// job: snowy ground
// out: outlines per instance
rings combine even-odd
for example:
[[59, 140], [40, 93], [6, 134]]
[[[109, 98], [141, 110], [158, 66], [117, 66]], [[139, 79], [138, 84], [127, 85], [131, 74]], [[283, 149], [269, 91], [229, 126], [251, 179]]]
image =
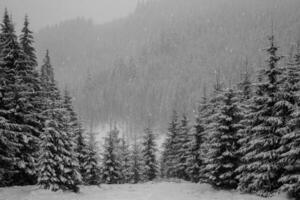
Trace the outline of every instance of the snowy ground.
[[[133, 185], [103, 185], [100, 187], [82, 187], [80, 194], [58, 192], [54, 193], [49, 191], [41, 190], [36, 187], [22, 187], [0, 188], [0, 200], [263, 200], [264, 198], [256, 197], [258, 196], [240, 194], [236, 192], [224, 191], [216, 191], [209, 186], [204, 184], [178, 183], [163, 182], [161, 183], [152, 183]], [[278, 196], [270, 199], [273, 200], [284, 200], [287, 198]]]

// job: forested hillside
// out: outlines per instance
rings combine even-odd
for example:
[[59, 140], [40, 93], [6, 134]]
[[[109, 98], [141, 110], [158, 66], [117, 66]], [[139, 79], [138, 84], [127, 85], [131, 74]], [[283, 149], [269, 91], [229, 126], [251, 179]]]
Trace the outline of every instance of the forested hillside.
[[74, 102], [78, 111], [87, 125], [97, 126], [101, 123], [113, 121], [126, 124], [129, 133], [137, 131], [151, 121], [159, 130], [164, 130], [173, 108], [182, 111], [186, 111], [191, 115], [202, 94], [203, 87], [210, 91], [217, 72], [220, 72], [222, 82], [227, 85], [236, 83], [239, 79], [243, 68], [247, 66], [253, 72], [265, 62], [264, 50], [267, 45], [266, 37], [271, 31], [271, 24], [274, 23], [274, 32], [282, 53], [288, 52], [293, 42], [300, 38], [300, 12], [300, 4], [299, 0], [195, 0], [151, 0], [144, 3], [139, 3], [135, 12], [126, 18], [102, 25], [97, 25], [90, 21], [83, 19], [77, 19], [46, 28], [36, 34], [38, 52], [44, 55], [44, 49], [49, 48], [53, 55], [53, 62], [61, 88], [67, 86], [76, 97]]

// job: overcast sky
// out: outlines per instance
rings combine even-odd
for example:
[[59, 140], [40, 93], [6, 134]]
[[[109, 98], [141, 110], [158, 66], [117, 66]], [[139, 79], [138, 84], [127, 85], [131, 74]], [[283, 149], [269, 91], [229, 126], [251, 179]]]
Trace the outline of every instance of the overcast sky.
[[70, 19], [78, 17], [84, 17], [92, 19], [97, 23], [101, 23], [105, 22], [128, 15], [130, 13], [135, 9], [136, 5], [139, 0], [0, 0], [0, 13], [2, 17], [4, 9], [6, 6], [12, 15], [15, 23], [20, 29], [20, 26], [23, 22], [24, 15], [28, 13], [30, 20], [32, 29], [36, 31], [48, 25], [56, 24], [64, 20]]

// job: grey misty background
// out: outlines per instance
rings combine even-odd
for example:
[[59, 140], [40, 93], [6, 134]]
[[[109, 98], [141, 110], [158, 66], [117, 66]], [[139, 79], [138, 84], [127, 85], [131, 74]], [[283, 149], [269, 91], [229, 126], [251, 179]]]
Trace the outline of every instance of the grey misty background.
[[[165, 133], [172, 110], [176, 109], [180, 112], [185, 112], [192, 118], [198, 102], [201, 98], [204, 86], [208, 93], [214, 83], [216, 72], [220, 71], [222, 82], [226, 85], [234, 84], [239, 81], [241, 74], [247, 63], [251, 63], [248, 67], [253, 73], [264, 64], [265, 55], [263, 50], [266, 46], [266, 37], [271, 31], [271, 22], [273, 21], [275, 34], [282, 52], [288, 52], [293, 42], [300, 38], [300, 26], [299, 22], [300, 14], [300, 0], [168, 0], [128, 1], [123, 5], [121, 0], [109, 1], [119, 5], [110, 11], [112, 15], [101, 21], [101, 14], [95, 14], [97, 10], [104, 12], [99, 1], [60, 1], [55, 0], [53, 4], [62, 5], [63, 15], [53, 13], [53, 21], [49, 20], [47, 25], [34, 22], [35, 30], [36, 46], [39, 58], [43, 58], [46, 47], [50, 50], [52, 61], [57, 79], [61, 88], [68, 87], [74, 97], [74, 104], [85, 126], [101, 132], [109, 125], [117, 123], [124, 133], [129, 135], [142, 132], [143, 128], [150, 122], [154, 129], [161, 133]], [[68, 19], [57, 24], [58, 19]], [[41, 17], [42, 11], [36, 11]], [[32, 21], [37, 17], [31, 15]], [[68, 16], [68, 11], [74, 12]], [[117, 12], [124, 10], [123, 14]]]

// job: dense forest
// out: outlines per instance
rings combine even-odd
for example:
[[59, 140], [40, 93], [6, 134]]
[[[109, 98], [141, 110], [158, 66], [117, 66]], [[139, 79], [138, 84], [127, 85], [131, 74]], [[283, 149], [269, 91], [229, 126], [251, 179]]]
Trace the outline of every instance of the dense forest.
[[[175, 65], [175, 61], [182, 64], [186, 61], [186, 53], [190, 50], [176, 52], [181, 49], [173, 44], [184, 42], [184, 37], [176, 41], [178, 30], [174, 31], [175, 38], [160, 35], [160, 47], [139, 52], [141, 57], [120, 58], [114, 61], [116, 68], [112, 68], [111, 75], [99, 81], [104, 85], [108, 84], [109, 89], [98, 87], [94, 72], [88, 70], [84, 92], [89, 102], [83, 102], [93, 110], [97, 104], [105, 105], [106, 101], [111, 103], [112, 109], [117, 105], [123, 105], [113, 110], [103, 111], [103, 116], [108, 115], [107, 119], [97, 118], [89, 111], [91, 120], [100, 120], [100, 124], [115, 119], [110, 131], [105, 132], [104, 144], [96, 144], [96, 135], [82, 128], [81, 121], [73, 107], [73, 99], [68, 88], [75, 86], [67, 84], [63, 91], [59, 88], [55, 74], [63, 75], [59, 69], [53, 67], [48, 49], [39, 68], [38, 66], [33, 34], [29, 26], [29, 20], [26, 15], [21, 33], [17, 35], [13, 20], [5, 9], [0, 31], [0, 159], [0, 186], [37, 185], [44, 189], [79, 192], [80, 185], [118, 184], [147, 182], [162, 179], [179, 179], [199, 183], [207, 183], [218, 189], [239, 191], [268, 197], [282, 191], [297, 199], [300, 193], [300, 134], [299, 112], [300, 92], [300, 38], [290, 39], [288, 45], [278, 32], [280, 21], [274, 16], [270, 21], [269, 32], [261, 37], [265, 39], [261, 54], [261, 61], [253, 61], [260, 55], [247, 55], [240, 60], [235, 68], [213, 62], [213, 72], [209, 80], [206, 74], [197, 68], [198, 73], [192, 71], [193, 67], [188, 68], [193, 59], [200, 59], [202, 54], [194, 54], [198, 58], [189, 57], [191, 62], [184, 65]], [[126, 120], [128, 116], [139, 116], [137, 111], [146, 113], [143, 123], [138, 125], [143, 129], [139, 138], [132, 128], [132, 139], [120, 133], [116, 122]], [[166, 81], [169, 90], [175, 92], [175, 100], [170, 94], [160, 93], [158, 88], [151, 90], [153, 97], [162, 99], [167, 95], [166, 106], [171, 112], [164, 113], [167, 123], [158, 116], [164, 107], [148, 96], [148, 89], [159, 83], [160, 79]], [[146, 102], [140, 101], [141, 107], [132, 99], [134, 107], [127, 102], [129, 97], [138, 97], [124, 89], [124, 76], [138, 92], [137, 87], [149, 85], [149, 88], [144, 88]], [[151, 1], [139, 5], [134, 16], [138, 14], [140, 9], [144, 12], [156, 5], [164, 5], [167, 1]], [[159, 121], [167, 136], [160, 150], [157, 144], [157, 136], [161, 133], [156, 129]], [[182, 81], [185, 77], [186, 85], [182, 82], [171, 83], [167, 77], [177, 73], [175, 81]], [[162, 62], [166, 63], [156, 75], [151, 67], [161, 66]], [[236, 61], [233, 56], [224, 58], [224, 63], [228, 62], [232, 64]], [[195, 87], [195, 93], [187, 89], [188, 85]], [[198, 82], [188, 82], [198, 75]], [[164, 78], [163, 67], [167, 69], [168, 75]], [[129, 93], [127, 97], [121, 96], [121, 91]], [[190, 110], [194, 110], [195, 117], [190, 117]], [[90, 92], [102, 91], [101, 96]], [[115, 100], [108, 98], [111, 91]], [[177, 5], [185, 6], [178, 0]], [[184, 76], [194, 72], [193, 76]], [[122, 112], [116, 117], [116, 111]], [[155, 113], [151, 108], [159, 110]], [[246, 38], [250, 33], [244, 33]], [[109, 78], [116, 78], [113, 82]], [[190, 98], [195, 97], [195, 102]]]
[[[229, 2], [225, 0], [152, 0], [139, 3], [134, 13], [125, 18], [101, 25], [95, 25], [92, 21], [81, 19], [67, 21], [55, 26], [51, 26], [42, 30], [36, 34], [38, 53], [48, 47], [53, 55], [53, 62], [61, 88], [68, 86], [75, 97], [75, 108], [80, 114], [85, 125], [96, 127], [100, 124], [105, 124], [116, 120], [123, 130], [129, 134], [133, 132], [140, 133], [149, 120], [153, 121], [156, 131], [165, 132], [168, 119], [175, 107], [182, 111], [186, 110], [189, 116], [193, 116], [197, 103], [201, 97], [203, 84], [207, 86], [209, 92], [217, 71], [221, 72], [221, 79], [227, 85], [237, 83], [240, 78], [241, 69], [247, 65], [252, 74], [264, 64], [264, 49], [267, 44], [265, 36], [271, 32], [271, 22], [274, 21], [274, 30], [283, 54], [289, 53], [292, 43], [299, 38], [299, 12], [300, 6], [298, 0], [283, 1], [279, 0], [233, 0]], [[39, 59], [44, 55], [38, 54]]]

